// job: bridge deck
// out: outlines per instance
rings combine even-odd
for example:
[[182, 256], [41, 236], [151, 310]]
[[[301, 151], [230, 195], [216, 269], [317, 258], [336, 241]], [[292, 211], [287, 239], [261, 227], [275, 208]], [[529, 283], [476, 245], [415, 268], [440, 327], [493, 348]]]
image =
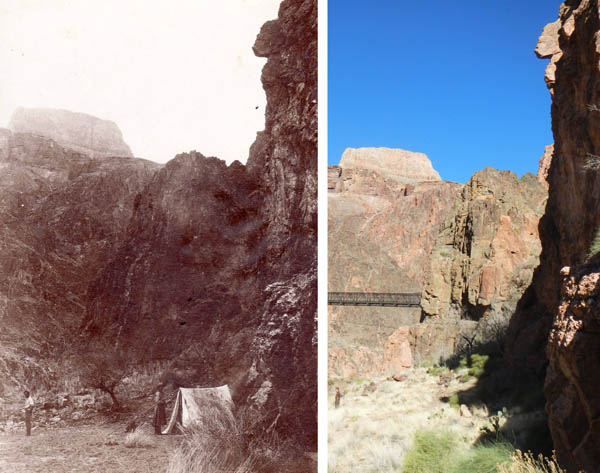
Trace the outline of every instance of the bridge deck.
[[370, 293], [348, 292], [328, 292], [328, 305], [343, 305], [366, 306], [394, 306], [415, 307], [420, 305], [421, 293]]

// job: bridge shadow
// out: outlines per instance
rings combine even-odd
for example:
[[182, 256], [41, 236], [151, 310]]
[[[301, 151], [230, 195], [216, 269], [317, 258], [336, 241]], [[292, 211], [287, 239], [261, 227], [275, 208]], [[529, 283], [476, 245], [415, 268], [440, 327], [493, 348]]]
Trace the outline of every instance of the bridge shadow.
[[543, 381], [531, 371], [516, 369], [508, 365], [496, 343], [479, 344], [469, 353], [457, 354], [444, 362], [449, 369], [465, 372], [464, 377], [474, 376], [477, 380], [475, 384], [457, 393], [458, 399], [441, 398], [442, 401], [466, 405], [471, 412], [475, 408], [485, 408], [489, 414], [487, 425], [480, 426], [480, 435], [475, 443], [507, 442], [523, 452], [532, 451], [535, 455], [542, 454], [549, 458], [552, 454], [553, 446], [548, 424], [543, 391]]

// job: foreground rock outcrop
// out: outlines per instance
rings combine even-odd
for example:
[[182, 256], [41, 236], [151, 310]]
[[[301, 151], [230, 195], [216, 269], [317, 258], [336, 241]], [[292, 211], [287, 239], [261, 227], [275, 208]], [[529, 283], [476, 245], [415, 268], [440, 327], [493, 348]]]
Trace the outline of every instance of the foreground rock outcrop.
[[[540, 235], [542, 243], [541, 263], [534, 275], [533, 282], [519, 303], [517, 312], [511, 321], [507, 346], [507, 352], [512, 363], [533, 369], [542, 380], [549, 364], [545, 380], [545, 391], [552, 437], [561, 464], [570, 471], [599, 472], [600, 441], [598, 419], [599, 411], [597, 369], [600, 363], [595, 282], [597, 270], [584, 264], [600, 223], [600, 215], [597, 211], [600, 201], [600, 178], [596, 159], [600, 152], [600, 49], [598, 40], [600, 33], [600, 14], [598, 2], [579, 0], [566, 2], [560, 8], [558, 20], [544, 29], [539, 43], [550, 46], [537, 48], [538, 56], [551, 59], [546, 71], [546, 81], [552, 95], [552, 127], [555, 140], [554, 150], [548, 174], [549, 196], [545, 214], [540, 223]], [[561, 267], [570, 266], [570, 274], [561, 275]], [[566, 275], [567, 279], [563, 289], [563, 279]]]
[[10, 130], [17, 133], [27, 133], [50, 138], [65, 148], [69, 148], [94, 158], [107, 157], [134, 157], [129, 147], [123, 140], [121, 131], [114, 122], [100, 119], [96, 117], [82, 113], [77, 113], [69, 111], [43, 108], [26, 108], [20, 107], [13, 114], [9, 126]]

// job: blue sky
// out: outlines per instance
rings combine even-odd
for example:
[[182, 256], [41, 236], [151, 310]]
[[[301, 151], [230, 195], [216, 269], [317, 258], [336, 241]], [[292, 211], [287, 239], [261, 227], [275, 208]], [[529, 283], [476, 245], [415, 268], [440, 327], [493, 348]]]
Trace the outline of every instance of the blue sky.
[[474, 172], [487, 166], [514, 171], [520, 176], [526, 172], [536, 173], [539, 159], [545, 146], [553, 142], [550, 117], [550, 96], [544, 81], [544, 70], [548, 61], [537, 58], [533, 52], [544, 25], [557, 19], [560, 0], [431, 0], [424, 2], [397, 0], [328, 0], [328, 164], [337, 164], [346, 147], [384, 146], [426, 153], [443, 179], [465, 183]]

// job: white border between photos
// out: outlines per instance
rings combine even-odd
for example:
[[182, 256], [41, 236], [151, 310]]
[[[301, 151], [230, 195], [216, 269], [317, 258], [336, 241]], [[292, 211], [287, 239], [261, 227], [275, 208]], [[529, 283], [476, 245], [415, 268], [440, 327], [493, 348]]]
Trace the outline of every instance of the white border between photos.
[[327, 349], [328, 345], [327, 340], [327, 141], [327, 17], [327, 0], [318, 0], [318, 327], [318, 469], [318, 473], [327, 473], [327, 426], [327, 410], [328, 406], [327, 393], [327, 365], [328, 356]]

